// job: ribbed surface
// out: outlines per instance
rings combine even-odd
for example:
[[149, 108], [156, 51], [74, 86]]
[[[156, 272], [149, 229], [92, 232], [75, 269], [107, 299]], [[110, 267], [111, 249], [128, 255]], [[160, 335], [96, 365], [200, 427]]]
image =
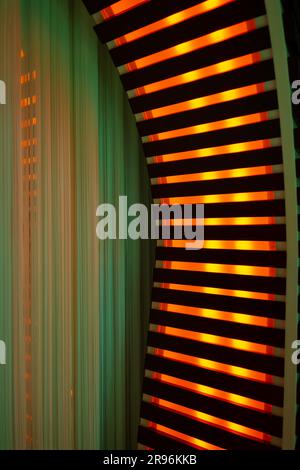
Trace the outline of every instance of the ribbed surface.
[[282, 435], [286, 253], [284, 189], [279, 114], [270, 40], [264, 1], [217, 0], [191, 1], [183, 2], [134, 2], [123, 0], [102, 11], [102, 20], [95, 28], [101, 41], [108, 44], [113, 61], [118, 69], [136, 119], [148, 165], [153, 197], [157, 203], [205, 203], [205, 245], [201, 251], [185, 250], [185, 240], [160, 240], [157, 245], [142, 403], [139, 443], [146, 448], [168, 448], [189, 446], [204, 449], [280, 448]]

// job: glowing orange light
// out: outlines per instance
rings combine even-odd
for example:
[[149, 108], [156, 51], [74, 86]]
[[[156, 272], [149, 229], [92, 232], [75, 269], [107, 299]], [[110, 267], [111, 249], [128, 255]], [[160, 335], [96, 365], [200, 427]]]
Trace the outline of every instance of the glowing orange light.
[[[240, 313], [235, 313], [224, 311], [216, 310], [205, 308], [193, 307], [173, 304], [159, 303], [159, 307], [154, 306], [152, 307], [166, 312], [183, 314], [184, 315], [189, 315], [196, 316], [202, 318], [206, 318], [237, 323], [253, 325], [265, 327], [275, 328], [277, 322], [279, 328], [284, 329], [284, 321], [276, 321], [273, 319]], [[269, 294], [270, 296], [273, 294]]]
[[282, 270], [271, 267], [252, 266], [242, 265], [229, 265], [213, 263], [179, 262], [181, 261], [156, 261], [156, 268], [171, 269], [188, 271], [203, 272], [214, 272], [228, 274], [234, 274], [252, 276], [274, 277], [277, 276], [283, 277], [285, 275], [285, 271], [283, 268]]
[[120, 0], [106, 8], [101, 10], [100, 12], [104, 20], [108, 20], [112, 17], [120, 15], [140, 5], [149, 1], [150, 0]]
[[215, 446], [199, 439], [195, 438], [174, 430], [168, 427], [152, 422], [147, 422], [147, 427], [152, 428], [162, 434], [167, 436], [171, 436], [180, 442], [187, 443], [191, 446], [200, 450], [224, 450], [223, 448]]
[[272, 119], [278, 118], [278, 112], [274, 111], [272, 112], [264, 112], [231, 118], [219, 121], [208, 123], [198, 125], [159, 133], [148, 136], [150, 141], [159, 140], [163, 140], [197, 134], [204, 133], [212, 132], [213, 131], [226, 129], [248, 125], [266, 121]]
[[284, 198], [284, 191], [277, 191], [276, 193], [271, 191], [260, 191], [262, 192], [240, 193], [222, 194], [199, 196], [188, 196], [165, 198], [161, 198], [155, 201], [156, 203], [158, 200], [161, 205], [163, 203], [168, 204], [195, 204], [197, 203], [202, 204], [235, 202], [258, 201], [280, 199]]
[[235, 178], [239, 178], [251, 176], [265, 175], [283, 171], [282, 164], [277, 166], [263, 166], [255, 167], [241, 168], [226, 170], [214, 171], [198, 173], [185, 174], [181, 175], [169, 176], [165, 176], [161, 178], [154, 179], [150, 180], [153, 185], [158, 184], [168, 184], [189, 182], [198, 181], [204, 181], [220, 179]]
[[136, 94], [141, 95], [151, 93], [168, 88], [176, 86], [217, 75], [257, 63], [264, 59], [271, 58], [271, 51], [263, 51], [263, 54], [259, 52], [248, 54], [237, 58], [231, 59], [206, 67], [169, 78], [152, 83], [136, 89]]
[[[247, 298], [265, 300], [275, 300], [275, 294], [263, 293], [238, 290], [226, 289], [211, 287], [198, 286], [167, 283], [158, 283], [157, 287], [174, 290], [178, 290], [186, 292], [192, 292], [208, 294], [237, 297], [242, 298]], [[270, 324], [267, 325], [270, 326]]]
[[131, 42], [174, 25], [180, 23], [189, 19], [225, 5], [231, 3], [236, 0], [208, 0], [200, 4], [179, 12], [171, 15], [167, 17], [131, 32], [115, 40], [117, 46], [121, 45], [125, 43]]
[[[246, 250], [265, 251], [269, 251], [286, 250], [286, 242], [263, 241], [225, 240], [204, 240], [204, 248], [207, 249], [237, 250]], [[185, 248], [188, 241], [184, 240], [159, 240], [158, 244], [166, 247]]]
[[281, 145], [281, 140], [275, 139], [269, 139], [265, 140], [261, 140], [248, 142], [237, 143], [223, 146], [206, 148], [202, 149], [198, 149], [186, 152], [180, 152], [158, 156], [148, 158], [148, 163], [156, 163], [176, 161], [190, 159], [207, 157], [221, 155], [225, 155], [233, 153], [240, 153], [248, 151], [257, 150], [273, 147], [277, 147]]
[[256, 28], [255, 20], [249, 20], [213, 32], [201, 37], [181, 43], [167, 49], [160, 51], [126, 64], [126, 69], [130, 71], [147, 67], [147, 66], [167, 60], [171, 58], [189, 53], [193, 51], [201, 49], [214, 44], [219, 43], [238, 36], [249, 32]]
[[231, 338], [229, 338], [211, 334], [198, 332], [177, 328], [167, 326], [163, 326], [163, 334], [192, 340], [224, 347], [246, 351], [264, 355], [274, 355], [274, 348], [271, 346], [256, 343], [248, 341]]
[[230, 432], [241, 435], [249, 437], [259, 441], [270, 442], [271, 440], [270, 435], [264, 433], [236, 423], [219, 418], [181, 405], [176, 404], [160, 398], [156, 398], [155, 403], [158, 406], [166, 409], [171, 410], [186, 416], [192, 417], [195, 419], [204, 423], [208, 423], [219, 428], [225, 429]]
[[229, 226], [248, 225], [246, 226], [255, 225], [272, 225], [280, 223], [281, 224], [285, 222], [285, 218], [273, 217], [226, 217], [222, 218], [191, 219], [187, 218], [181, 219], [164, 219], [162, 222], [162, 226], [187, 226], [192, 225], [203, 226], [219, 226], [224, 225]]
[[227, 392], [207, 386], [170, 376], [165, 374], [155, 373], [151, 373], [151, 378], [158, 381], [184, 389], [190, 390], [199, 394], [219, 399], [237, 405], [253, 409], [267, 413], [272, 414], [272, 405], [267, 404], [263, 402], [246, 397], [233, 393]]
[[240, 367], [222, 363], [214, 361], [208, 359], [204, 359], [176, 352], [159, 349], [155, 349], [155, 355], [161, 356], [168, 359], [192, 365], [206, 369], [211, 370], [218, 371], [218, 372], [248, 379], [265, 383], [273, 383], [273, 378], [271, 375], [260, 372], [254, 371]]
[[[142, 114], [144, 120], [157, 118], [191, 110], [210, 106], [221, 103], [235, 100], [259, 94], [264, 92], [266, 88], [264, 83], [258, 83], [258, 84], [246, 86], [202, 97], [162, 107], [147, 111]], [[268, 83], [268, 89], [275, 87], [275, 81], [273, 81]]]

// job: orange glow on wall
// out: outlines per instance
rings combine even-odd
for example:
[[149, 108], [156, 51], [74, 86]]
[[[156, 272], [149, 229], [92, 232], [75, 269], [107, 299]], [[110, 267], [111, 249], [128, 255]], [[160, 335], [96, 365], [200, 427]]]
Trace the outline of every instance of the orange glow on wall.
[[124, 35], [116, 39], [115, 42], [117, 46], [134, 41], [141, 38], [180, 23], [189, 19], [225, 5], [231, 3], [236, 0], [208, 0], [200, 4], [179, 12], [173, 14], [166, 17], [161, 20], [155, 22], [131, 32]]

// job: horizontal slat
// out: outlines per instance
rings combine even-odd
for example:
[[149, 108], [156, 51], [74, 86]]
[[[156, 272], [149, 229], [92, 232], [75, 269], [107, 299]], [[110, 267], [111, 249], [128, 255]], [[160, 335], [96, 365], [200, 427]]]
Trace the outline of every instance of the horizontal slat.
[[[268, 201], [252, 201], [238, 202], [218, 203], [206, 204], [204, 208], [204, 213], [206, 218], [217, 217], [256, 217], [258, 213], [261, 216], [285, 216], [285, 204], [284, 200], [270, 200]], [[191, 205], [193, 217], [196, 217], [196, 204]], [[184, 204], [180, 204], [182, 211], [184, 211]]]
[[270, 293], [281, 295], [285, 295], [285, 290], [286, 280], [283, 278], [275, 278], [259, 276], [254, 276], [226, 274], [201, 272], [185, 271], [154, 268], [154, 282], [175, 283], [193, 285], [231, 289], [246, 290], [250, 292], [254, 289], [259, 292]]
[[283, 189], [284, 186], [282, 174], [271, 174], [269, 175], [262, 175], [237, 178], [230, 178], [197, 182], [179, 183], [174, 183], [166, 185], [161, 185], [151, 186], [152, 194], [154, 199], [163, 198], [190, 196], [196, 196], [212, 194], [224, 194], [248, 192], [259, 191], [277, 191]]
[[274, 71], [273, 60], [265, 60], [265, 61], [241, 68], [232, 71], [195, 81], [191, 83], [187, 83], [168, 89], [163, 90], [134, 97], [130, 99], [130, 104], [134, 113], [139, 113], [148, 110], [181, 102], [192, 99], [206, 96], [241, 87], [269, 81], [274, 79], [275, 75]]
[[[250, 151], [216, 156], [197, 158], [185, 160], [180, 160], [172, 162], [148, 164], [148, 170], [150, 178], [176, 175], [197, 173], [232, 169], [252, 167], [267, 165], [265, 166], [282, 164], [282, 150], [280, 146], [275, 148], [268, 148], [256, 151]], [[299, 160], [299, 175], [300, 173], [300, 158]]]
[[145, 419], [147, 419], [163, 425], [168, 426], [174, 429], [200, 439], [205, 440], [214, 445], [233, 450], [250, 449], [273, 449], [273, 446], [269, 445], [240, 436], [195, 420], [186, 417], [177, 413], [173, 413], [162, 408], [143, 401], [141, 409], [141, 416]]
[[153, 332], [148, 332], [148, 346], [175, 352], [196, 357], [243, 368], [271, 375], [275, 375], [281, 377], [284, 375], [284, 362], [283, 358], [269, 356], [265, 356], [251, 352], [242, 351], [220, 346], [203, 343], [187, 339], [176, 337], [176, 341], [174, 341], [174, 336]]
[[[247, 325], [219, 320], [213, 320], [208, 318], [204, 318], [178, 313], [166, 312], [159, 310], [151, 309], [150, 316], [150, 323], [155, 325], [168, 326], [175, 328], [204, 333], [215, 335], [223, 337], [243, 340], [280, 348], [284, 348], [284, 332], [285, 331], [269, 327], [268, 328], [250, 325]], [[177, 302], [175, 298], [173, 302]], [[187, 292], [186, 296], [190, 294]]]
[[264, 266], [278, 268], [286, 268], [286, 256], [285, 252], [244, 250], [214, 250], [202, 248], [201, 250], [187, 250], [183, 248], [161, 247], [156, 247], [156, 259], [159, 260], [182, 261], [204, 263], [217, 263], [235, 265]]
[[139, 443], [156, 450], [173, 450], [177, 452], [181, 450], [186, 451], [186, 449], [190, 448], [189, 444], [185, 444], [177, 439], [173, 439], [150, 428], [145, 427], [140, 425], [138, 433], [138, 441]]
[[181, 152], [211, 147], [217, 143], [218, 146], [234, 144], [240, 142], [244, 142], [268, 139], [280, 137], [280, 123], [278, 119], [268, 121], [260, 122], [256, 124], [245, 125], [217, 131], [213, 131], [199, 134], [195, 134], [183, 137], [175, 138], [159, 141], [144, 143], [143, 146], [146, 157], [150, 157], [172, 153]]
[[164, 29], [158, 32], [121, 46], [111, 51], [111, 56], [115, 65], [118, 66], [135, 60], [168, 48], [181, 43], [206, 35], [215, 31], [265, 14], [264, 2], [261, 0], [253, 0], [249, 4], [239, 0], [225, 6], [197, 16], [178, 24]]
[[[96, 26], [96, 31], [99, 38], [104, 44], [127, 33], [133, 31], [167, 16], [183, 9], [182, 3], [174, 2], [174, 0], [155, 0], [155, 2], [150, 1], [117, 17], [110, 19], [110, 21], [102, 23]], [[205, 0], [185, 0], [184, 7], [187, 8], [202, 2]]]
[[[252, 299], [237, 297], [199, 293], [179, 291], [167, 289], [153, 288], [152, 295], [152, 301], [156, 302], [167, 303], [190, 306], [193, 307], [202, 308], [239, 313], [248, 314], [262, 317], [266, 317], [278, 319], [285, 319], [285, 306], [284, 302], [281, 302]], [[187, 329], [188, 327], [188, 323], [186, 323]]]
[[251, 114], [270, 111], [278, 108], [277, 95], [277, 91], [272, 91], [263, 93], [247, 98], [240, 99], [198, 109], [183, 112], [155, 119], [151, 119], [143, 121], [137, 123], [138, 131], [141, 136], [145, 136], [171, 130], [184, 128], [190, 126], [219, 121], [235, 117], [245, 116]]
[[228, 40], [181, 56], [177, 56], [142, 69], [126, 73], [121, 76], [122, 82], [126, 90], [128, 90], [184, 73], [193, 70], [210, 66], [220, 62], [239, 57], [247, 54], [261, 51], [270, 48], [270, 41], [268, 28], [266, 27], [251, 32], [246, 35]]
[[195, 383], [225, 391], [229, 393], [233, 393], [279, 407], [283, 407], [283, 388], [274, 384], [262, 383], [249, 380], [242, 378], [231, 376], [230, 378], [225, 374], [208, 370], [202, 368], [176, 361], [173, 361], [163, 357], [147, 354], [145, 362], [145, 369], [174, 377], [180, 379], [190, 381]]
[[173, 386], [144, 377], [143, 391], [145, 394], [169, 401], [173, 403], [188, 407], [194, 410], [199, 411], [229, 421], [266, 433], [270, 434], [274, 436], [281, 437], [282, 429], [282, 418], [277, 416], [266, 414], [228, 403], [224, 401], [215, 399]]

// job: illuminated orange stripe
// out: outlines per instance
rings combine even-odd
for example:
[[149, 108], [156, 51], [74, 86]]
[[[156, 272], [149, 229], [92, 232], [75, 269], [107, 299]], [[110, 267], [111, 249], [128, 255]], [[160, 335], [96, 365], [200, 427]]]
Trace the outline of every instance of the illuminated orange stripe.
[[272, 413], [272, 405], [256, 400], [233, 393], [227, 392], [207, 386], [170, 376], [169, 375], [151, 372], [151, 377], [153, 380], [157, 380], [163, 383], [174, 386], [179, 387], [183, 389], [187, 389], [205, 396], [216, 398], [236, 405], [241, 406], [270, 414]]
[[181, 261], [156, 261], [156, 267], [166, 269], [182, 270], [186, 271], [203, 272], [214, 272], [228, 274], [233, 274], [253, 276], [274, 277], [284, 277], [285, 270], [278, 269], [271, 267], [267, 267], [239, 265], [229, 265], [213, 263], [179, 262]]
[[126, 69], [130, 71], [143, 68], [169, 59], [178, 56], [186, 54], [230, 39], [247, 33], [256, 29], [256, 24], [255, 20], [249, 20], [213, 32], [195, 39], [184, 42], [158, 52], [149, 55], [126, 64]]
[[[214, 122], [212, 122], [184, 128], [172, 130], [150, 135], [148, 138], [150, 141], [159, 140], [163, 140], [180, 137], [197, 134], [210, 132], [243, 126], [244, 126], [278, 118], [279, 114], [277, 110], [272, 112], [266, 112], [256, 113], [248, 115], [231, 118]], [[143, 136], [143, 142], [145, 139]]]
[[237, 143], [223, 146], [192, 150], [192, 151], [172, 153], [154, 157], [150, 157], [147, 159], [148, 163], [159, 163], [177, 161], [189, 159], [209, 157], [211, 156], [224, 155], [235, 153], [240, 153], [255, 150], [260, 150], [273, 147], [277, 147], [281, 145], [281, 139], [274, 139], [270, 140], [269, 139], [265, 140], [261, 140], [248, 142]]
[[272, 166], [271, 165], [267, 166], [263, 166], [240, 168], [225, 170], [213, 171], [197, 173], [185, 174], [178, 175], [172, 176], [167, 176], [156, 178], [151, 179], [151, 185], [162, 184], [168, 184], [189, 182], [198, 181], [206, 181], [220, 179], [235, 178], [239, 178], [251, 176], [255, 176], [271, 174], [278, 173], [283, 171], [282, 165], [276, 165]]
[[[286, 246], [285, 242], [265, 241], [255, 241], [233, 240], [204, 240], [204, 248], [207, 249], [239, 250], [271, 251], [279, 251], [286, 250]], [[190, 241], [182, 240], [159, 240], [158, 244], [166, 247], [185, 248], [187, 243]]]
[[157, 283], [157, 287], [166, 289], [177, 290], [187, 292], [192, 292], [208, 294], [245, 298], [264, 300], [275, 300], [275, 294], [264, 293], [239, 290], [225, 289], [220, 288], [199, 286], [178, 284], [166, 283]]
[[191, 446], [200, 450], [224, 450], [223, 448], [215, 446], [211, 444], [197, 438], [192, 437], [182, 433], [174, 430], [168, 427], [155, 423], [151, 421], [147, 423], [147, 427], [152, 428], [159, 432], [161, 434], [165, 435], [165, 436], [174, 438], [181, 442], [189, 444]]
[[231, 3], [236, 0], [208, 0], [200, 4], [187, 9], [168, 16], [162, 19], [151, 24], [140, 28], [132, 32], [126, 34], [119, 38], [115, 40], [117, 46], [121, 45], [125, 43], [131, 42], [146, 36], [162, 30], [174, 25], [178, 24], [189, 19], [225, 5]]
[[181, 405], [176, 404], [160, 398], [155, 398], [155, 405], [161, 407], [165, 409], [174, 411], [181, 414], [185, 416], [191, 417], [199, 421], [204, 423], [208, 423], [216, 427], [221, 428], [238, 435], [246, 436], [259, 441], [268, 442], [272, 441], [270, 435], [247, 427], [242, 425], [213, 416]]
[[150, 0], [120, 0], [105, 9], [100, 10], [100, 12], [104, 20], [107, 20], [114, 16], [117, 16], [122, 14], [140, 5], [149, 1]]
[[[251, 65], [259, 62], [263, 59], [261, 52], [255, 52], [257, 53], [248, 54], [237, 58], [231, 59], [206, 67], [169, 78], [152, 83], [136, 89], [136, 94], [141, 95], [151, 93], [168, 88], [176, 86], [217, 75]], [[270, 53], [265, 57], [271, 58], [271, 51], [267, 51]]]
[[[262, 93], [266, 90], [265, 83], [258, 83], [260, 84], [251, 85], [222, 92], [178, 103], [147, 111], [142, 114], [144, 120], [157, 118], [191, 110], [198, 109], [226, 102], [232, 101]], [[271, 81], [268, 85], [272, 89], [275, 85], [275, 81]]]
[[230, 375], [261, 382], [266, 383], [273, 383], [273, 378], [271, 375], [256, 371], [254, 371], [240, 367], [222, 363], [214, 361], [208, 359], [204, 359], [176, 352], [159, 349], [155, 349], [155, 355], [161, 356], [168, 359], [192, 365], [206, 369], [211, 370]]
[[[212, 334], [198, 332], [172, 327], [166, 326], [162, 326], [163, 330], [159, 333], [176, 337], [194, 340], [195, 341], [214, 345], [218, 346], [250, 352], [263, 355], [267, 355], [271, 356], [274, 355], [274, 348], [271, 346], [238, 339], [224, 337]], [[156, 331], [157, 325], [153, 325], [153, 329], [150, 328], [151, 331]]]
[[[185, 315], [191, 315], [196, 316], [202, 318], [206, 318], [231, 322], [266, 327], [273, 328], [277, 327], [276, 326], [275, 320], [264, 317], [260, 317], [252, 315], [222, 311], [204, 308], [186, 306], [167, 303], [159, 303], [158, 309], [162, 311], [173, 313], [177, 313]], [[280, 326], [283, 328], [284, 326], [284, 322], [281, 322]], [[152, 308], [157, 308], [154, 304]]]
[[197, 219], [195, 218], [191, 219], [187, 218], [181, 219], [166, 219], [162, 220], [162, 226], [188, 226], [192, 225], [203, 226], [219, 226], [224, 225], [228, 226], [235, 225], [233, 226], [241, 225], [239, 226], [250, 225], [268, 225], [281, 224], [285, 222], [285, 218], [275, 217], [226, 217], [222, 218], [209, 218], [203, 219], [201, 218]]
[[202, 204], [235, 202], [256, 201], [270, 200], [279, 199], [283, 199], [284, 195], [283, 191], [274, 192], [270, 191], [262, 191], [260, 192], [240, 193], [222, 194], [199, 196], [188, 196], [165, 198], [161, 198], [155, 201], [159, 201], [160, 203], [171, 204], [195, 204], [197, 203]]

